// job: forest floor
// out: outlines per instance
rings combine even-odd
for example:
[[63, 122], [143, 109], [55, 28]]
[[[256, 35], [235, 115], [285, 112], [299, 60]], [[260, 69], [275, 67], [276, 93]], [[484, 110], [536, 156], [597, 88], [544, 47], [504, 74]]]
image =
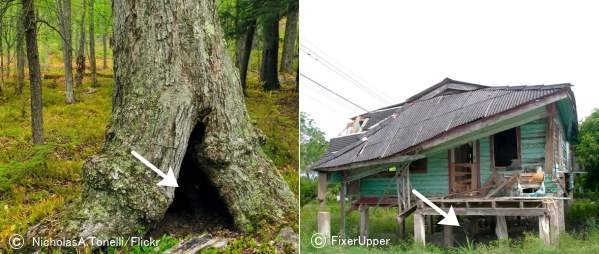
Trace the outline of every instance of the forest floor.
[[[44, 136], [46, 145], [31, 145], [29, 88], [27, 82], [22, 96], [14, 96], [15, 81], [12, 76], [3, 85], [4, 95], [0, 100], [0, 251], [7, 250], [7, 239], [14, 233], [24, 233], [28, 228], [46, 217], [58, 212], [68, 203], [76, 199], [81, 192], [83, 163], [86, 158], [98, 152], [102, 145], [107, 124], [110, 118], [113, 81], [111, 68], [99, 69], [98, 88], [90, 88], [90, 76], [85, 77], [83, 86], [75, 89], [77, 103], [69, 105], [64, 103], [64, 88], [61, 66], [57, 64], [46, 69], [43, 74], [55, 78], [43, 80], [43, 102]], [[294, 193], [298, 194], [298, 140], [298, 97], [294, 77], [281, 76], [282, 90], [264, 93], [260, 87], [256, 73], [250, 71], [248, 79], [248, 94], [246, 102], [252, 121], [267, 136], [267, 142], [263, 148], [276, 165]], [[274, 250], [273, 244], [257, 235], [234, 238], [229, 246], [234, 249], [255, 249], [269, 252]], [[160, 250], [171, 247], [181, 240], [190, 236], [175, 234], [164, 234], [162, 238]], [[159, 252], [159, 249], [137, 249], [129, 250], [108, 250], [109, 253], [136, 252]]]
[[[444, 249], [438, 245], [429, 243], [424, 247], [414, 243], [412, 238], [413, 226], [412, 216], [409, 216], [406, 222], [406, 232], [409, 238], [400, 241], [396, 235], [397, 228], [395, 209], [381, 208], [371, 208], [369, 215], [369, 239], [391, 239], [388, 246], [376, 247], [346, 246], [326, 246], [322, 248], [315, 248], [311, 242], [312, 235], [317, 232], [317, 225], [316, 216], [319, 210], [319, 204], [315, 201], [308, 202], [301, 209], [300, 244], [302, 253], [366, 253], [370, 254], [385, 253], [521, 253], [575, 253], [580, 254], [589, 253], [599, 253], [599, 202], [591, 200], [579, 199], [573, 204], [567, 218], [567, 232], [560, 235], [559, 246], [546, 246], [538, 236], [538, 223], [519, 223], [520, 232], [515, 233], [510, 231], [511, 239], [501, 240], [489, 240], [495, 238], [492, 228], [485, 236], [485, 229], [481, 228], [481, 234], [467, 236], [458, 230], [454, 230], [457, 243], [455, 247], [450, 249]], [[359, 236], [359, 212], [353, 212], [346, 217], [346, 228], [348, 236], [351, 238]], [[326, 208], [331, 213], [331, 230], [333, 234], [338, 231], [339, 206], [337, 202], [329, 201]], [[427, 241], [437, 242], [439, 245], [442, 241], [442, 229], [439, 233], [427, 234]], [[507, 227], [512, 228], [514, 221]]]

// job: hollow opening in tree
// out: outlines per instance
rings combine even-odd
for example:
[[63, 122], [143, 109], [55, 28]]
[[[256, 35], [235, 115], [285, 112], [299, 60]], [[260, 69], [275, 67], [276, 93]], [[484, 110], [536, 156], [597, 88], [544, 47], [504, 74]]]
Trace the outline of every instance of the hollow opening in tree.
[[233, 229], [233, 218], [226, 205], [220, 197], [219, 192], [203, 169], [193, 157], [198, 151], [195, 150], [195, 145], [201, 142], [204, 134], [204, 125], [198, 124], [191, 133], [187, 150], [182, 163], [178, 178], [179, 187], [175, 191], [175, 196], [163, 219], [156, 227], [151, 234], [158, 237], [166, 233], [177, 235], [185, 235], [191, 233], [195, 233], [223, 229]]

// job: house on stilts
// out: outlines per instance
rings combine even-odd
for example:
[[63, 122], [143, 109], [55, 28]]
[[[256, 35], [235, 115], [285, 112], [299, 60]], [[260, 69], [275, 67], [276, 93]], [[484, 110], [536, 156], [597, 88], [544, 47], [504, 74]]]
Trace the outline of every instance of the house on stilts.
[[[321, 210], [318, 215], [318, 232], [330, 235], [330, 213], [323, 211], [327, 187], [334, 183], [340, 183], [340, 197], [339, 232], [343, 237], [346, 232], [346, 213], [357, 210], [360, 214], [360, 236], [367, 236], [369, 207], [380, 206], [397, 209], [397, 220], [400, 234], [405, 236], [405, 219], [413, 214], [415, 242], [425, 243], [427, 234], [441, 228], [432, 226], [443, 217], [413, 195], [411, 189], [417, 190], [446, 212], [452, 206], [460, 221], [472, 222], [467, 230], [477, 230], [477, 220], [494, 221], [497, 238], [507, 237], [509, 228], [505, 217], [538, 217], [539, 234], [546, 244], [556, 243], [560, 233], [565, 229], [564, 212], [572, 198], [574, 157], [571, 144], [577, 135], [577, 116], [574, 96], [570, 84], [523, 86], [487, 86], [446, 79], [441, 82], [409, 98], [404, 102], [352, 117], [344, 135], [331, 139], [328, 152], [310, 167], [318, 173], [318, 198], [321, 203]], [[444, 245], [452, 247], [454, 238], [452, 226], [443, 226]]]

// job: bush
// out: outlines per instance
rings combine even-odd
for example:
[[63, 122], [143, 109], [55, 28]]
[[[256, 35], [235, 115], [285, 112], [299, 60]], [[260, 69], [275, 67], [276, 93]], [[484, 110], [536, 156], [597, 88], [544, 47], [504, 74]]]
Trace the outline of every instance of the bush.
[[582, 222], [594, 218], [599, 218], [599, 202], [595, 201], [576, 201], [571, 205], [570, 210], [568, 214], [569, 220], [573, 221]]
[[307, 177], [301, 177], [300, 180], [300, 200], [301, 206], [316, 198], [317, 196], [317, 181], [309, 178]]

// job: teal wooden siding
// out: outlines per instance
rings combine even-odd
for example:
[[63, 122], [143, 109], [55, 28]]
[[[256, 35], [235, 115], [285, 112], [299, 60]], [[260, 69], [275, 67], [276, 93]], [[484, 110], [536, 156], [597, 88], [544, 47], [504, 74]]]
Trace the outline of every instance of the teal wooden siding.
[[[547, 119], [541, 119], [539, 120], [533, 121], [523, 125], [520, 127], [521, 141], [521, 152], [523, 165], [535, 163], [541, 163], [544, 168], [545, 152], [546, 129]], [[546, 175], [545, 180], [546, 193], [557, 193], [557, 185], [552, 181], [552, 177], [550, 175]]]
[[[447, 150], [433, 150], [434, 152], [425, 153], [427, 160], [427, 173], [410, 173], [410, 179], [412, 187], [418, 190], [423, 194], [431, 196], [448, 194], [448, 155]], [[541, 119], [528, 122], [519, 126], [520, 128], [520, 139], [521, 157], [523, 165], [539, 163], [543, 165], [545, 157], [545, 142], [547, 119]], [[396, 186], [395, 179], [391, 177], [367, 177], [360, 180], [360, 192], [361, 196], [373, 196], [378, 197], [384, 194], [386, 196], [396, 196]], [[491, 136], [479, 138], [480, 150], [480, 182], [481, 186], [492, 176], [491, 157]], [[557, 187], [555, 183], [551, 180], [551, 176], [547, 175], [545, 179], [545, 187], [547, 193], [557, 193]], [[569, 151], [567, 142], [563, 142], [562, 147], [558, 147], [563, 150], [563, 155], [566, 162]], [[338, 175], [333, 177], [336, 181], [342, 178]]]
[[546, 125], [546, 119], [541, 119], [539, 120], [533, 121], [525, 124], [520, 127], [521, 147], [521, 152], [523, 166], [524, 165], [536, 163], [543, 163], [545, 156], [545, 147]]
[[329, 183], [341, 183], [343, 180], [343, 176], [341, 171], [332, 171], [334, 172], [330, 172], [328, 180]]
[[[439, 152], [431, 154], [426, 154], [427, 160], [427, 173], [410, 173], [410, 180], [412, 187], [420, 191], [421, 193], [431, 195], [448, 193], [448, 169], [447, 152]], [[396, 183], [394, 178], [390, 177], [368, 177], [360, 180], [360, 195], [363, 196], [375, 197], [386, 196], [396, 196]]]
[[479, 162], [480, 168], [480, 186], [484, 186], [483, 185], [492, 175], [491, 163], [490, 152], [490, 137], [484, 137], [486, 138], [482, 138], [479, 140], [480, 150], [479, 148], [480, 154], [480, 164]]
[[391, 177], [368, 177], [360, 180], [360, 195], [364, 197], [365, 196], [371, 197], [390, 196], [396, 196], [396, 182], [395, 178]]
[[448, 180], [448, 154], [446, 150], [425, 155], [427, 158], [427, 173], [411, 173], [410, 176], [411, 185], [421, 193], [430, 195], [441, 194], [447, 194], [449, 185]]

